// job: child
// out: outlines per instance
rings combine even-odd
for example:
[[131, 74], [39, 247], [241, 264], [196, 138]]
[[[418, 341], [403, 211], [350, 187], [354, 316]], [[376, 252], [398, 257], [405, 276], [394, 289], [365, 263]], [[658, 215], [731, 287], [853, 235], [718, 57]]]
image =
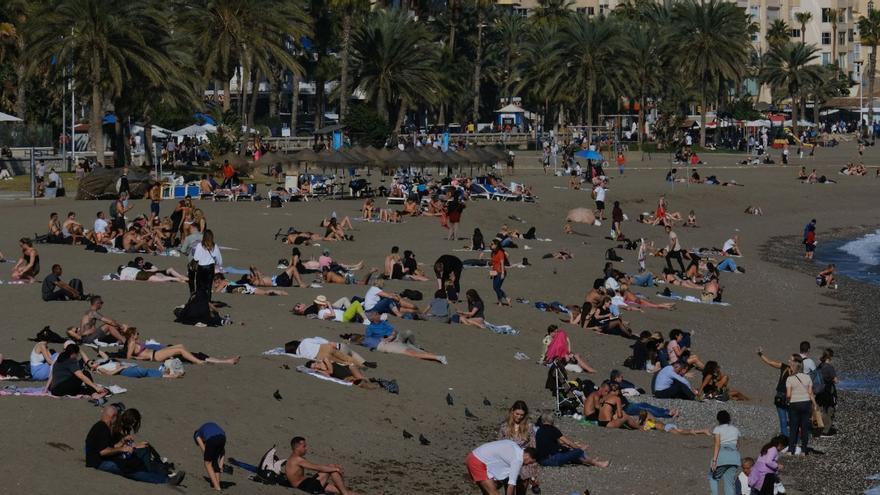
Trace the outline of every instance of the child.
[[687, 227], [698, 228], [696, 216], [694, 210], [690, 210], [687, 220], [684, 226]]
[[226, 438], [225, 433], [216, 423], [208, 422], [199, 427], [199, 429], [194, 432], [193, 439], [202, 451], [205, 468], [210, 482], [214, 490], [221, 490], [220, 475], [224, 471]]

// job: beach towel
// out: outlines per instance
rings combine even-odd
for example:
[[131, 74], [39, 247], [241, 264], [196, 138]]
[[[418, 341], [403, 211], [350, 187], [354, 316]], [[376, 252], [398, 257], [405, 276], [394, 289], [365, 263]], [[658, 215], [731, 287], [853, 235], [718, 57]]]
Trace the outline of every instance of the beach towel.
[[263, 352], [263, 355], [274, 356], [285, 356], [300, 359], [309, 359], [307, 357], [291, 353], [287, 353], [284, 351], [284, 347], [276, 347]]
[[346, 382], [346, 381], [324, 375], [316, 371], [306, 367], [306, 366], [301, 365], [296, 368], [297, 371], [314, 377], [319, 379], [333, 382], [345, 386], [349, 386], [354, 385], [350, 382]]
[[509, 325], [499, 325], [493, 324], [487, 321], [484, 321], [485, 328], [497, 334], [508, 335], [517, 335], [519, 332], [515, 329]]
[[669, 299], [693, 303], [706, 304], [724, 306], [730, 306], [730, 303], [724, 302], [713, 302], [715, 301], [706, 302], [702, 301], [697, 297], [689, 295], [685, 295], [674, 293], [668, 296], [658, 292], [657, 296], [665, 299]]
[[[69, 396], [62, 397], [54, 396], [43, 386], [37, 387], [20, 387], [13, 385], [0, 389], [0, 397], [5, 396], [20, 396], [41, 397], [64, 398], [70, 398], [74, 399], [89, 398], [89, 395]], [[127, 389], [113, 385], [103, 387], [113, 395], [119, 395], [127, 392]]]

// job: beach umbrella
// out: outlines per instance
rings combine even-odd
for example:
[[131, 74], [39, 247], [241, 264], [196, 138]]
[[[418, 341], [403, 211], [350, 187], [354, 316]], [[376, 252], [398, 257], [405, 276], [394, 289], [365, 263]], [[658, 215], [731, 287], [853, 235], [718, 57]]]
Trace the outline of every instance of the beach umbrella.
[[0, 113], [0, 122], [22, 122], [22, 119], [19, 118], [12, 115], [1, 112]]
[[594, 213], [590, 208], [580, 207], [579, 208], [575, 208], [569, 211], [566, 217], [567, 222], [583, 223], [591, 225], [597, 225]]
[[598, 160], [600, 161], [604, 159], [602, 155], [598, 152], [593, 150], [583, 150], [575, 153], [573, 156], [590, 160]]

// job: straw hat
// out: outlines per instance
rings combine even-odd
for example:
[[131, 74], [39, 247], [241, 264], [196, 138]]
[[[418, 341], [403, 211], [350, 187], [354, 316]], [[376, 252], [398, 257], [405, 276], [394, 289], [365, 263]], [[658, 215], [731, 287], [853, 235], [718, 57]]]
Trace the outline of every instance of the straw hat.
[[318, 295], [314, 300], [314, 303], [318, 305], [329, 305], [329, 302], [326, 296], [322, 295]]

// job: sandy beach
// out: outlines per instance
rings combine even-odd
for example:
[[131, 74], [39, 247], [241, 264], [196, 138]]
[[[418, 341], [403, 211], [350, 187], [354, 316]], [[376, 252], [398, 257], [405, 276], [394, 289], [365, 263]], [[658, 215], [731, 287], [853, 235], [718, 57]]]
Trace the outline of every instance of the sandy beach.
[[[479, 444], [493, 439], [513, 400], [525, 400], [534, 414], [553, 408], [552, 396], [544, 388], [546, 369], [536, 364], [548, 324], [560, 324], [558, 316], [515, 301], [509, 309], [489, 304], [494, 298], [486, 269], [466, 269], [461, 286], [476, 289], [487, 302], [486, 320], [515, 327], [520, 334], [511, 336], [459, 325], [390, 319], [396, 329], [414, 331], [419, 345], [449, 358], [447, 366], [390, 354], [363, 353], [379, 365], [367, 376], [398, 380], [400, 395], [341, 386], [296, 372], [298, 360], [261, 354], [292, 339], [314, 336], [337, 340], [339, 334], [361, 330], [358, 326], [295, 317], [288, 311], [297, 302], [309, 302], [322, 293], [330, 299], [363, 295], [365, 287], [326, 284], [322, 289], [290, 289], [286, 298], [219, 294], [235, 324], [217, 328], [196, 328], [173, 323], [172, 308], [187, 301], [186, 285], [100, 280], [134, 255], [96, 254], [79, 247], [38, 244], [43, 277], [54, 262], [64, 266], [64, 278], [81, 278], [87, 292], [103, 295], [106, 315], [139, 327], [142, 336], [219, 356], [242, 355], [238, 366], [188, 366], [183, 380], [102, 378], [98, 381], [129, 389], [116, 399], [140, 410], [144, 418], [140, 436], [188, 473], [182, 493], [208, 493], [200, 455], [191, 434], [204, 421], [215, 421], [228, 432], [227, 455], [254, 464], [272, 444], [286, 457], [292, 435], [307, 437], [313, 461], [343, 464], [350, 487], [366, 494], [479, 493], [466, 478], [464, 456]], [[751, 457], [779, 428], [772, 402], [777, 373], [755, 356], [758, 345], [774, 360], [796, 351], [800, 340], [811, 340], [816, 359], [824, 347], [835, 347], [840, 374], [855, 368], [853, 355], [870, 340], [838, 337], [843, 328], [856, 335], [877, 335], [876, 322], [852, 315], [873, 302], [857, 295], [867, 290], [844, 281], [835, 299], [813, 282], [819, 268], [802, 262], [801, 231], [810, 218], [818, 219], [818, 250], [835, 229], [876, 228], [878, 178], [839, 176], [836, 171], [858, 155], [852, 142], [785, 166], [739, 167], [737, 156], [704, 154], [700, 174], [738, 182], [743, 188], [665, 183], [666, 155], [643, 161], [633, 152], [623, 177], [612, 171], [607, 203], [618, 201], [630, 220], [623, 225], [625, 235], [666, 245], [664, 230], [631, 221], [654, 207], [664, 193], [673, 212], [696, 211], [699, 229], [676, 228], [684, 248], [717, 247], [738, 232], [745, 274], [722, 273], [725, 306], [680, 302], [674, 311], [649, 310], [624, 314], [635, 332], [683, 329], [695, 332], [694, 351], [704, 360], [716, 360], [731, 377], [731, 385], [753, 399], [742, 403], [647, 401], [682, 408], [684, 416], [675, 422], [685, 428], [712, 428], [717, 410], [727, 409], [746, 438], [740, 452]], [[617, 269], [636, 273], [636, 252], [623, 250], [607, 238], [611, 222], [598, 226], [575, 225], [576, 236], [562, 234], [563, 219], [568, 208], [593, 205], [588, 191], [567, 190], [568, 178], [543, 175], [533, 155], [521, 152], [514, 180], [534, 186], [538, 203], [468, 202], [459, 232], [466, 237], [478, 226], [489, 240], [503, 223], [523, 231], [532, 226], [549, 242], [525, 241], [507, 251], [513, 264], [527, 257], [532, 266], [511, 269], [504, 288], [512, 298], [580, 304], [605, 263], [604, 252], [612, 246], [624, 259]], [[83, 440], [100, 411], [84, 400], [2, 396], [0, 410], [7, 448], [0, 449], [0, 476], [6, 489], [46, 495], [64, 489], [98, 495], [117, 492], [164, 493], [168, 488], [140, 484], [84, 467]], [[612, 461], [611, 468], [544, 468], [541, 478], [544, 494], [556, 495], [589, 488], [593, 494], [706, 493], [711, 438], [601, 429], [563, 419], [560, 426], [569, 437], [589, 443], [589, 454]], [[253, 264], [270, 274], [291, 249], [272, 238], [277, 229], [318, 230], [318, 222], [335, 211], [339, 216], [360, 216], [360, 200], [289, 203], [270, 210], [267, 202], [199, 203], [223, 250], [225, 265], [243, 268]], [[355, 222], [354, 242], [321, 242], [321, 246], [302, 248], [306, 258], [328, 248], [336, 260], [380, 267], [392, 244], [414, 251], [428, 273], [436, 257], [449, 253], [465, 258], [466, 240], [447, 241], [437, 218], [421, 216], [397, 225]], [[835, 455], [783, 460], [795, 475], [784, 478], [788, 493], [860, 493], [871, 483], [863, 478], [871, 468], [864, 454], [874, 446], [860, 438], [863, 432], [842, 427], [840, 436], [812, 444], [819, 450], [850, 452], [845, 463]], [[40, 300], [40, 285], [0, 285], [5, 325], [0, 333], [0, 353], [8, 358], [25, 361], [32, 346], [26, 339], [48, 324], [58, 333], [77, 322], [88, 305], [79, 302], [47, 303]], [[50, 201], [0, 200], [0, 249], [9, 258], [17, 257], [17, 238], [44, 232], [49, 212], [76, 211], [85, 224], [110, 203], [59, 199]], [[623, 370], [625, 378], [648, 390], [651, 375], [622, 367], [631, 341], [565, 326], [574, 347], [600, 373], [581, 376], [600, 382], [614, 368]], [[847, 425], [875, 429], [855, 410], [876, 402], [847, 392], [838, 408]], [[234, 483], [228, 494], [283, 493], [286, 489], [254, 483], [241, 469], [223, 479]], [[839, 181], [831, 185], [799, 183], [795, 178], [801, 165]], [[417, 289], [429, 296], [436, 285], [432, 282], [388, 282], [391, 290]], [[157, 266], [185, 270], [184, 258], [150, 257]], [[562, 248], [572, 251], [573, 261], [545, 260], [542, 255]], [[403, 429], [431, 440], [428, 446], [402, 436]], [[647, 267], [658, 274], [666, 261], [651, 256]], [[864, 163], [875, 166], [879, 152], [869, 147]], [[763, 208], [763, 217], [742, 213], [749, 205]], [[137, 199], [134, 214], [148, 211], [147, 201]], [[639, 291], [656, 302], [660, 288]], [[0, 279], [8, 282], [10, 265], [2, 265]], [[173, 202], [162, 201], [163, 214], [171, 213]], [[825, 483], [831, 476], [846, 480], [840, 484]], [[466, 407], [478, 418], [465, 418]], [[805, 473], [821, 469], [822, 477]], [[529, 360], [513, 358], [521, 351]]]

